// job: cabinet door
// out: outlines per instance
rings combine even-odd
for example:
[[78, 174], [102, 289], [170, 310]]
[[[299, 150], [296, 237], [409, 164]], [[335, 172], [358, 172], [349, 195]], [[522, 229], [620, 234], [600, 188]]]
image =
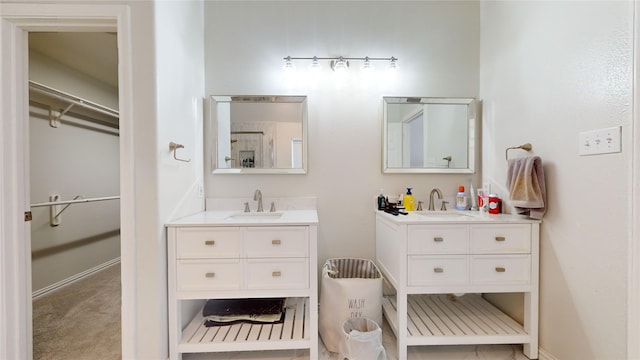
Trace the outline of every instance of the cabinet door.
[[248, 227], [244, 229], [245, 235], [245, 254], [247, 258], [271, 258], [276, 257], [281, 258], [290, 257], [308, 257], [308, 227], [304, 226], [289, 226], [287, 227]]
[[468, 239], [469, 235], [468, 226], [464, 225], [410, 225], [408, 228], [408, 250], [409, 254], [464, 254], [468, 252]]
[[460, 285], [468, 283], [467, 275], [468, 273], [467, 256], [463, 255], [444, 255], [432, 256], [419, 255], [415, 256], [409, 256], [408, 261], [408, 286], [414, 286], [437, 285]]
[[180, 260], [177, 264], [177, 283], [178, 291], [228, 290], [235, 290], [241, 288], [241, 268], [239, 259], [221, 259], [217, 260]]
[[239, 227], [220, 227], [216, 228], [208, 227], [195, 227], [191, 228], [183, 228], [179, 229], [176, 243], [178, 259], [215, 258], [239, 258], [241, 250], [241, 236]]
[[531, 260], [529, 255], [475, 255], [471, 257], [471, 280], [472, 284], [517, 285], [526, 285], [530, 283], [531, 270]]
[[495, 225], [471, 225], [471, 249], [472, 253], [476, 254], [487, 253], [485, 254], [498, 253], [530, 253], [531, 245], [531, 234], [530, 225], [526, 224], [499, 224]]

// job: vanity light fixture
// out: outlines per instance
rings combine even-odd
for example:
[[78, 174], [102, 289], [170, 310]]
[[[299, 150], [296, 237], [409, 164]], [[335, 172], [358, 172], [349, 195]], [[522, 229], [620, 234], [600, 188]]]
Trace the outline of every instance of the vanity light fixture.
[[341, 56], [337, 57], [319, 57], [315, 56], [311, 57], [294, 57], [288, 56], [283, 58], [284, 62], [283, 69], [287, 72], [291, 72], [296, 69], [293, 60], [311, 60], [309, 67], [309, 71], [317, 71], [321, 69], [320, 60], [329, 60], [331, 69], [336, 72], [340, 72], [345, 73], [349, 67], [349, 61], [363, 61], [363, 64], [361, 68], [364, 71], [373, 71], [373, 61], [389, 61], [387, 69], [394, 71], [397, 69], [397, 58], [393, 57], [383, 58], [385, 57], [345, 57]]

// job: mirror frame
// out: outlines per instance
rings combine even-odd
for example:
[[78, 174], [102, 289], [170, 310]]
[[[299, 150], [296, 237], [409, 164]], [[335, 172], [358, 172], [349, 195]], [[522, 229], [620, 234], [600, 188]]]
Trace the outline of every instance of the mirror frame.
[[[385, 96], [383, 99], [383, 110], [382, 167], [383, 173], [399, 173], [420, 174], [424, 173], [437, 174], [471, 174], [475, 173], [475, 167], [476, 147], [478, 147], [476, 130], [477, 128], [476, 109], [477, 103], [475, 98], [448, 98], [426, 97], [411, 97]], [[391, 168], [387, 167], [388, 155], [387, 145], [388, 141], [387, 127], [388, 123], [388, 105], [393, 104], [407, 104], [444, 104], [467, 105], [467, 119], [468, 123], [467, 134], [467, 152], [468, 162], [466, 168]]]
[[[307, 174], [308, 158], [308, 120], [307, 95], [209, 95], [210, 104], [209, 108], [210, 128], [204, 131], [213, 138], [208, 142], [212, 145], [211, 157], [211, 174]], [[219, 168], [217, 159], [219, 142], [217, 110], [218, 104], [223, 103], [231, 103], [233, 98], [241, 98], [243, 102], [293, 103], [302, 103], [302, 168]]]

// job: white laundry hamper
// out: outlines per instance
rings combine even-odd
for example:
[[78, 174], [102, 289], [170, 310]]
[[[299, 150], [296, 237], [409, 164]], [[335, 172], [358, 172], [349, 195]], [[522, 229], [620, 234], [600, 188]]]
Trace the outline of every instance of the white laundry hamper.
[[332, 352], [338, 352], [340, 343], [344, 338], [343, 326], [346, 320], [353, 318], [366, 318], [371, 320], [381, 327], [382, 322], [383, 279], [381, 273], [372, 260], [353, 258], [333, 258], [327, 260], [323, 266], [322, 273], [320, 295], [319, 324], [319, 331], [326, 349]]
[[358, 360], [386, 360], [386, 353], [382, 343], [382, 331], [379, 325], [371, 319], [363, 318], [352, 318], [347, 320], [343, 324], [343, 335], [339, 347], [339, 359]]

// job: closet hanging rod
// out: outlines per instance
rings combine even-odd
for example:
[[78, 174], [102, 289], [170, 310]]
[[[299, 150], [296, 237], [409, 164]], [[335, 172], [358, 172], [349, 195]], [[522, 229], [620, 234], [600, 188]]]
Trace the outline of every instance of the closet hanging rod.
[[[80, 106], [100, 113], [109, 116], [116, 118], [119, 118], [119, 113], [118, 111], [82, 98], [69, 94], [31, 80], [29, 80], [29, 88], [37, 92], [71, 104]], [[69, 110], [68, 107], [65, 112]]]
[[264, 132], [262, 131], [231, 131], [230, 134], [234, 134], [247, 135], [255, 134], [264, 135]]
[[89, 198], [84, 199], [70, 200], [47, 202], [33, 204], [29, 207], [38, 207], [51, 206], [71, 204], [80, 203], [94, 202], [99, 201], [113, 200], [120, 199], [120, 196], [109, 196], [105, 197]]

